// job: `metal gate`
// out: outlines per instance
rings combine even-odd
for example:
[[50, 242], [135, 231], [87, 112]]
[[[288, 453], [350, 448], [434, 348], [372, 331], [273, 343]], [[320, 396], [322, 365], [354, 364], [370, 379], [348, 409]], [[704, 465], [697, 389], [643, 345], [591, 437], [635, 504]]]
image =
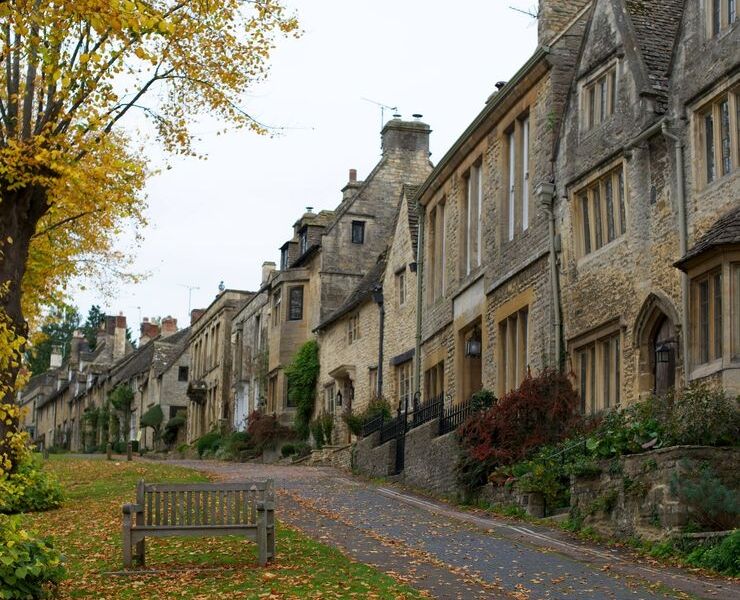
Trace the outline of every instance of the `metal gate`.
[[405, 421], [399, 429], [398, 435], [396, 439], [395, 473], [395, 474], [399, 474], [403, 471], [404, 467], [405, 445], [405, 438], [406, 430]]

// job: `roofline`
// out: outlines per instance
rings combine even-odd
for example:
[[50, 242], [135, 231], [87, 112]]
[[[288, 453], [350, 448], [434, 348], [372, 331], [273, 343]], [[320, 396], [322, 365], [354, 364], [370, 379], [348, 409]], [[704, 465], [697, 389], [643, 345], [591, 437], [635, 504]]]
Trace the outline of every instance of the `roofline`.
[[478, 115], [444, 155], [418, 189], [413, 199], [418, 202], [428, 191], [432, 184], [450, 163], [466, 141], [494, 111], [502, 103], [505, 98], [509, 97], [531, 69], [543, 59], [550, 54], [550, 46], [539, 46], [535, 52], [504, 86], [491, 98]]

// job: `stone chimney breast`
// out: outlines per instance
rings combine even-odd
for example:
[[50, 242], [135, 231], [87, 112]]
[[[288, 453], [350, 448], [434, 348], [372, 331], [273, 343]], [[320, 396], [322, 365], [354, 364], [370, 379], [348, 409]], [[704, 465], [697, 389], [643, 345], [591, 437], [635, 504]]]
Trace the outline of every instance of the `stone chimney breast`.
[[195, 309], [192, 309], [190, 315], [190, 324], [192, 325], [206, 312], [205, 309], [199, 308]]
[[262, 273], [261, 284], [264, 285], [268, 281], [270, 276], [276, 269], [276, 264], [271, 261], [267, 261], [262, 263]]
[[161, 333], [162, 337], [166, 337], [171, 335], [177, 332], [177, 319], [169, 315], [163, 318], [161, 322]]
[[144, 317], [140, 326], [140, 331], [139, 346], [143, 345], [150, 341], [159, 335], [160, 331], [159, 326], [148, 318]]
[[50, 360], [50, 368], [55, 369], [61, 367], [63, 358], [62, 350], [62, 346], [58, 345], [53, 345]]
[[429, 157], [429, 136], [431, 131], [430, 126], [420, 120], [408, 121], [404, 121], [400, 119], [392, 119], [386, 123], [381, 132], [381, 142], [382, 150], [384, 155], [394, 152], [418, 154], [424, 158]]

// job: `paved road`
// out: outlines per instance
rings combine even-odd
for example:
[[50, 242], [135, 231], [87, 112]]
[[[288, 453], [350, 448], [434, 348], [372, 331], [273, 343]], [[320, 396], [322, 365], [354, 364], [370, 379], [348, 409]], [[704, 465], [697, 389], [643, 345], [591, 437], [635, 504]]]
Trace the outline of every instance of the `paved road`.
[[379, 486], [353, 479], [335, 469], [227, 463], [214, 461], [171, 461], [176, 464], [210, 473], [222, 479], [273, 477], [278, 491], [278, 517], [323, 542], [335, 546], [360, 561], [374, 566], [438, 598], [617, 599], [690, 597], [740, 599], [740, 586], [721, 580], [702, 579], [686, 572], [653, 567], [645, 561], [637, 562], [627, 553], [579, 542], [560, 532], [487, 516], [483, 513], [459, 511], [445, 504], [430, 501], [390, 486]]

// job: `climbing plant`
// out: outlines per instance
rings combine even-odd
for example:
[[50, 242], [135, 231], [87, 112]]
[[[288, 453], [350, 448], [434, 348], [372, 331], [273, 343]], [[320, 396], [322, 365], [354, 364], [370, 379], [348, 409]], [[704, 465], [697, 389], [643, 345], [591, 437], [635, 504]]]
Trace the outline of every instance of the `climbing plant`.
[[295, 429], [300, 439], [307, 439], [309, 434], [309, 426], [314, 408], [317, 382], [319, 373], [319, 346], [315, 340], [310, 340], [302, 345], [292, 362], [286, 369], [286, 373], [288, 384], [288, 397], [292, 404], [296, 406]]
[[[119, 384], [110, 391], [109, 396], [110, 402], [114, 409], [122, 414], [122, 421], [119, 425], [120, 430], [125, 432], [129, 426], [131, 411], [131, 403], [134, 399], [134, 392], [130, 386], [123, 384]], [[112, 415], [111, 423], [115, 426], [114, 419], [114, 415]], [[119, 436], [116, 433], [116, 438]]]

